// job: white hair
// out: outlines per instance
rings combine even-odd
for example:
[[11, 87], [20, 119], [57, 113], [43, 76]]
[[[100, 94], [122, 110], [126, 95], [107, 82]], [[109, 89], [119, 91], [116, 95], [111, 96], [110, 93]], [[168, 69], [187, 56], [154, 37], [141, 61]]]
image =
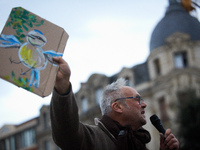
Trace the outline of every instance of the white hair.
[[121, 88], [124, 86], [126, 86], [126, 82], [127, 82], [125, 79], [121, 78], [120, 77], [117, 81], [110, 84], [106, 86], [102, 94], [102, 97], [100, 102], [100, 106], [102, 114], [103, 115], [107, 114], [108, 113], [112, 110], [111, 107], [112, 100], [122, 97], [124, 97], [123, 92], [122, 94]]

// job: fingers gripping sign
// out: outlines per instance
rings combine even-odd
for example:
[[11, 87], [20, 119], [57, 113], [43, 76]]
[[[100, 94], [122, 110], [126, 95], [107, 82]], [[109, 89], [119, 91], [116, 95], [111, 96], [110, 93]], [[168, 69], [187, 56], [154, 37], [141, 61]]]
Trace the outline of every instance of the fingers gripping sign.
[[63, 58], [59, 57], [56, 57], [52, 59], [54, 60], [54, 61], [59, 64], [59, 69], [56, 77], [55, 88], [59, 94], [63, 94], [67, 92], [66, 91], [69, 89], [70, 83], [69, 79], [70, 80], [71, 71], [70, 68], [68, 64]]

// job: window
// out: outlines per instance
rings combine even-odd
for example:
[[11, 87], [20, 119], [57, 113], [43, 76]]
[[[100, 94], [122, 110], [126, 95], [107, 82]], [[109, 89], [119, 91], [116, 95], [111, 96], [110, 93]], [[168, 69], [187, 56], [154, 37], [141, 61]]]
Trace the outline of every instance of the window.
[[10, 138], [10, 150], [15, 150], [15, 138], [16, 137], [12, 136]]
[[30, 130], [26, 130], [21, 133], [21, 142], [22, 148], [28, 147], [34, 144], [35, 144], [35, 133], [34, 129], [28, 129]]
[[45, 130], [48, 126], [48, 120], [47, 113], [44, 112], [43, 115], [43, 124], [44, 122], [43, 126], [44, 124], [44, 128]]
[[127, 86], [131, 86], [130, 80], [129, 77], [126, 77], [125, 80], [127, 80], [126, 85]]
[[50, 147], [50, 141], [47, 141], [47, 139], [44, 143], [44, 150], [50, 150], [51, 145]]
[[187, 53], [185, 52], [177, 52], [179, 53], [175, 53], [174, 56], [174, 62], [175, 68], [184, 68], [188, 66], [188, 64]]
[[159, 99], [159, 105], [160, 109], [161, 119], [163, 122], [168, 121], [167, 109], [165, 108], [167, 108], [164, 97], [163, 97]]
[[95, 95], [96, 103], [99, 104], [100, 104], [100, 100], [102, 92], [102, 90], [103, 89], [99, 88], [95, 91]]
[[5, 146], [6, 150], [10, 150], [10, 143], [9, 139], [6, 139], [5, 142]]
[[160, 63], [159, 59], [155, 59], [154, 62], [154, 64], [156, 75], [160, 75], [161, 73], [160, 67]]
[[88, 109], [88, 101], [84, 96], [81, 100], [82, 106], [82, 112], [86, 112]]

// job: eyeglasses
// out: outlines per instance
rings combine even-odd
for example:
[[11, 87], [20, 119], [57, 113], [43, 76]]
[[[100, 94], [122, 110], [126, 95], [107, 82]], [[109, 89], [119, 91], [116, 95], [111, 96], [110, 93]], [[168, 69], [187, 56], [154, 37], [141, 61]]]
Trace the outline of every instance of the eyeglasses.
[[141, 105], [141, 101], [145, 101], [140, 97], [142, 96], [137, 96], [133, 97], [130, 97], [118, 98], [113, 101], [115, 102], [119, 100], [128, 99], [137, 99], [135, 100], [139, 101], [139, 105]]

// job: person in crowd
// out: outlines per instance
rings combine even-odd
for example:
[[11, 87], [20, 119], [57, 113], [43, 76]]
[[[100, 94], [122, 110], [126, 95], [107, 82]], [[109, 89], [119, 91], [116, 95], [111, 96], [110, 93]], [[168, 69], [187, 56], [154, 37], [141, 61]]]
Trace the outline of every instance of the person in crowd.
[[[50, 106], [51, 121], [52, 131], [52, 135], [55, 142], [61, 149], [66, 150], [147, 150], [146, 144], [150, 142], [151, 138], [150, 133], [142, 127], [146, 124], [145, 109], [147, 105], [143, 100], [138, 92], [133, 88], [126, 85], [126, 80], [121, 78], [114, 82], [106, 86], [103, 92], [101, 101], [100, 106], [102, 113], [102, 118], [96, 121], [96, 125], [91, 125], [85, 124], [79, 121], [78, 109], [75, 96], [72, 90], [72, 86], [70, 80], [71, 73], [70, 68], [68, 64], [65, 60], [60, 57], [52, 58], [59, 64], [59, 68], [56, 79], [53, 93]], [[179, 149], [179, 143], [175, 136], [172, 134], [170, 129], [167, 129], [164, 135], [160, 134], [160, 150], [168, 150]]]

